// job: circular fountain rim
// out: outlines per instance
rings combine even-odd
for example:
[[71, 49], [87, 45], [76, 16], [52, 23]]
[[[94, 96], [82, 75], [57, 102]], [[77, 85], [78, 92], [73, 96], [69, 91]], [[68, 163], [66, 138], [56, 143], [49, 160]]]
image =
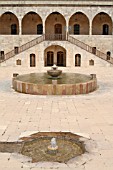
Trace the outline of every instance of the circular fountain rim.
[[[94, 74], [88, 75], [76, 73], [62, 73], [63, 76], [64, 74], [71, 75], [79, 75], [86, 76], [88, 78], [89, 76], [89, 80], [88, 80], [84, 82], [77, 83], [73, 83], [63, 84], [65, 83], [59, 84], [58, 85], [57, 80], [52, 79], [52, 83], [44, 84], [45, 83], [38, 84], [30, 82], [19, 80], [19, 77], [23, 76], [36, 74], [39, 75], [43, 75], [43, 74], [47, 75], [47, 73], [32, 73], [28, 74], [18, 75], [18, 76], [13, 78], [12, 85], [13, 83], [13, 89], [14, 87], [15, 91], [22, 93], [38, 95], [71, 95], [86, 94], [95, 91], [97, 88], [97, 81], [96, 77], [92, 78], [92, 75], [94, 75]], [[59, 78], [58, 82], [60, 80]]]

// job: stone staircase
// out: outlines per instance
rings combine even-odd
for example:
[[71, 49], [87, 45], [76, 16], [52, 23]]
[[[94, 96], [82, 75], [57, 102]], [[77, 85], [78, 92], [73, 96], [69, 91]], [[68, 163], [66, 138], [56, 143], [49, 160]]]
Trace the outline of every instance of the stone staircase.
[[73, 44], [88, 52], [106, 61], [111, 64], [113, 64], [113, 58], [109, 56], [106, 56], [108, 55], [98, 50], [93, 47], [90, 46], [86, 44], [81, 41], [80, 41], [77, 39], [69, 35], [67, 37], [67, 41], [68, 41]]
[[93, 48], [95, 47], [92, 47], [73, 37], [69, 35], [67, 35], [67, 37], [64, 35], [58, 34], [60, 35], [46, 35], [42, 34], [44, 35], [40, 36], [33, 40], [28, 42], [28, 43], [21, 45], [23, 46], [18, 47], [18, 50], [17, 51], [13, 50], [7, 53], [3, 56], [4, 57], [0, 59], [0, 63], [1, 63], [9, 59], [26, 50], [44, 41], [67, 41], [73, 44], [90, 53], [106, 61], [111, 64], [113, 64], [113, 58], [109, 56], [108, 56], [104, 53], [96, 49]]
[[43, 35], [36, 38], [37, 39], [32, 40], [27, 43], [22, 45], [23, 46], [18, 47], [18, 49], [17, 50], [13, 50], [7, 53], [3, 56], [2, 57], [0, 61], [0, 63], [1, 63], [17, 55], [18, 54], [19, 54], [24, 51], [25, 51], [30, 48], [42, 42], [43, 40], [44, 42], [45, 36]]

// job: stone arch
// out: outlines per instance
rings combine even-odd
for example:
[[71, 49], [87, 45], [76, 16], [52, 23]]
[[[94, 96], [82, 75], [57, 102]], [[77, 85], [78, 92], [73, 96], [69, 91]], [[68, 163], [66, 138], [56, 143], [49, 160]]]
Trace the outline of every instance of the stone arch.
[[[69, 22], [69, 34], [77, 34], [88, 35], [89, 33], [89, 19], [88, 18], [84, 13], [80, 12], [77, 12], [75, 13], [70, 17]], [[79, 31], [78, 29], [79, 27]]]
[[44, 65], [47, 66], [53, 66], [51, 65], [56, 64], [58, 66], [66, 67], [66, 49], [61, 46], [57, 45], [52, 45], [48, 47], [44, 50]]
[[5, 12], [5, 13], [1, 15], [0, 20], [0, 34], [7, 35], [15, 35], [19, 34], [19, 21], [17, 17], [14, 13], [7, 11], [9, 12]]
[[41, 17], [35, 12], [31, 12], [33, 11], [29, 12], [26, 14], [25, 15], [22, 20], [22, 34], [25, 35], [30, 35], [43, 34], [43, 26]]
[[66, 35], [66, 21], [64, 17], [61, 13], [57, 12], [51, 12], [53, 13], [49, 14], [45, 21], [45, 34], [48, 35], [48, 34], [52, 36], [53, 34], [53, 36], [55, 35], [56, 40], [59, 36], [60, 35]]
[[92, 25], [92, 34], [95, 35], [111, 35], [112, 33], [112, 20], [110, 16], [106, 13], [105, 12], [101, 12], [99, 13], [93, 18]]

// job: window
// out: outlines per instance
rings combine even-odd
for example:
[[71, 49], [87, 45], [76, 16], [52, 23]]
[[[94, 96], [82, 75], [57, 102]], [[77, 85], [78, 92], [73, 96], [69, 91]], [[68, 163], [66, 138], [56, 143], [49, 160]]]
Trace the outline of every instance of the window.
[[16, 61], [16, 65], [21, 65], [21, 60], [19, 59], [17, 60]]
[[110, 60], [111, 52], [109, 50], [107, 53], [107, 60]]
[[108, 35], [109, 33], [109, 26], [106, 24], [104, 24], [103, 27], [103, 35]]
[[35, 67], [36, 63], [35, 58], [35, 54], [30, 54], [30, 67]]
[[92, 60], [89, 60], [89, 65], [94, 65], [94, 60], [90, 59]]
[[42, 24], [38, 24], [37, 27], [37, 34], [43, 34], [43, 25]]
[[92, 47], [92, 53], [95, 54], [96, 54], [96, 47]]
[[60, 52], [57, 52], [57, 66], [64, 66], [64, 53], [62, 51], [58, 51]]
[[17, 33], [17, 25], [16, 24], [12, 24], [11, 27], [11, 33], [12, 35], [16, 35]]
[[0, 51], [0, 59], [3, 60], [4, 60], [4, 51]]
[[55, 27], [55, 34], [62, 34], [62, 25], [60, 24], [56, 24]]
[[75, 57], [75, 66], [81, 66], [81, 55], [80, 54], [76, 54]]
[[19, 48], [18, 47], [14, 47], [15, 54], [19, 54], [18, 53]]
[[77, 35], [80, 34], [80, 25], [79, 24], [75, 24], [74, 27], [74, 35], [77, 34]]
[[48, 51], [47, 54], [47, 65], [45, 66], [53, 66], [54, 57], [54, 53], [52, 51]]

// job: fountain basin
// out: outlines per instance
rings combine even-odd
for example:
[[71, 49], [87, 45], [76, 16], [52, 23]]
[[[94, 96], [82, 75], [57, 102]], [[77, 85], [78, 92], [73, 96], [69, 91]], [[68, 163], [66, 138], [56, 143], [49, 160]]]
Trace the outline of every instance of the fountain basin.
[[75, 73], [62, 73], [62, 77], [60, 79], [54, 80], [50, 79], [47, 73], [30, 73], [32, 74], [18, 75], [15, 79], [15, 77], [13, 78], [12, 83], [14, 90], [21, 93], [39, 95], [71, 95], [86, 94], [92, 92], [97, 89], [97, 80], [95, 76], [93, 79], [91, 75], [87, 75]]
[[[85, 147], [85, 143], [84, 143], [86, 139], [83, 140], [83, 137], [79, 136], [79, 135], [68, 132], [37, 132], [39, 133], [35, 133], [29, 136], [25, 136], [19, 139], [19, 141], [11, 142], [0, 142], [0, 152], [4, 153], [8, 152], [9, 153], [16, 153], [21, 154], [28, 157], [28, 162], [30, 157], [30, 162], [34, 163], [39, 162], [51, 162], [68, 163], [69, 160], [76, 157], [81, 155], [85, 153], [86, 151]], [[50, 142], [53, 137], [56, 138], [58, 147], [58, 151], [56, 147], [56, 152], [48, 153], [48, 146], [50, 143]]]
[[47, 70], [47, 72], [51, 77], [56, 78], [62, 74], [62, 70]]

